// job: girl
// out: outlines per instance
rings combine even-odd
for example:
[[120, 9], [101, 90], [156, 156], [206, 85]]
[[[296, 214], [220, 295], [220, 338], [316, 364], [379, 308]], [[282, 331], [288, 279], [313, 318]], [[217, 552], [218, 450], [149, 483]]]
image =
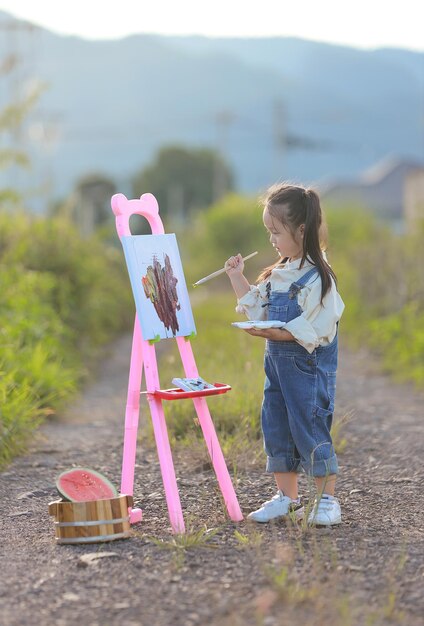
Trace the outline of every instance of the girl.
[[330, 433], [334, 407], [338, 348], [337, 327], [345, 305], [336, 289], [336, 278], [321, 247], [322, 215], [319, 198], [315, 191], [284, 183], [270, 187], [264, 199], [263, 221], [271, 243], [280, 255], [278, 261], [260, 274], [256, 286], [251, 286], [243, 274], [244, 264], [240, 254], [226, 260], [225, 268], [238, 299], [237, 312], [243, 312], [252, 320], [279, 320], [285, 327], [262, 330], [246, 329], [250, 335], [266, 338], [264, 392], [261, 414], [262, 429], [267, 460], [266, 471], [274, 474], [278, 489], [277, 494], [255, 511], [249, 514], [248, 518], [257, 522], [267, 522], [275, 518], [287, 518], [292, 511], [296, 518], [303, 518], [304, 510], [298, 497], [298, 472], [301, 468], [315, 479], [318, 494], [308, 518], [308, 524], [328, 525], [339, 524], [341, 520], [340, 504], [334, 495], [338, 465]]

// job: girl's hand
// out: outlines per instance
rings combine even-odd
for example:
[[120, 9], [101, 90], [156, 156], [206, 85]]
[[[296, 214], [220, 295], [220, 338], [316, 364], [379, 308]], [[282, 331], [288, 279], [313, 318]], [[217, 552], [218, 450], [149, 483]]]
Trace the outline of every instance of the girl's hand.
[[275, 335], [275, 331], [280, 329], [244, 329], [247, 333], [253, 336], [261, 337], [267, 339], [274, 340], [278, 340]]
[[244, 262], [241, 254], [239, 252], [237, 255], [229, 258], [225, 263], [224, 268], [228, 276], [239, 274], [242, 274], [244, 269]]
[[261, 337], [269, 340], [276, 341], [295, 341], [294, 337], [289, 332], [284, 329], [276, 328], [271, 328], [267, 329], [245, 329], [245, 332], [253, 336]]

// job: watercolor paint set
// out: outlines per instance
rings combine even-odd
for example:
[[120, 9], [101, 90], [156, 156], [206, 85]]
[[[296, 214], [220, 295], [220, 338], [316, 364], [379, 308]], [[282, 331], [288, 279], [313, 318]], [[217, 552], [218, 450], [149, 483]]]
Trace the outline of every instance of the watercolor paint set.
[[199, 391], [207, 389], [214, 389], [216, 386], [207, 382], [201, 377], [193, 378], [176, 378], [178, 377], [172, 379], [172, 383], [181, 389], [185, 391]]

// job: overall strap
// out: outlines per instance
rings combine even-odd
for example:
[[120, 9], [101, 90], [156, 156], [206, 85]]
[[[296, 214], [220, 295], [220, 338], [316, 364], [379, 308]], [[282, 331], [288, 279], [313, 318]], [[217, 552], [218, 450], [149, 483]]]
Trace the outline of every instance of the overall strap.
[[301, 286], [301, 287], [305, 286], [308, 282], [311, 277], [315, 274], [318, 274], [318, 271], [316, 267], [313, 267], [300, 278], [299, 280], [295, 281], [295, 284]]
[[[316, 267], [313, 267], [307, 272], [298, 280], [292, 283], [289, 289], [289, 297], [291, 300], [294, 299], [314, 274], [318, 274], [318, 271]], [[266, 285], [266, 296], [269, 301], [271, 293], [271, 283], [269, 280]], [[269, 306], [269, 302], [262, 304], [262, 308]]]
[[314, 274], [318, 274], [318, 270], [314, 267], [307, 272], [298, 280], [292, 283], [289, 290], [289, 297], [291, 300], [297, 297], [300, 292]]

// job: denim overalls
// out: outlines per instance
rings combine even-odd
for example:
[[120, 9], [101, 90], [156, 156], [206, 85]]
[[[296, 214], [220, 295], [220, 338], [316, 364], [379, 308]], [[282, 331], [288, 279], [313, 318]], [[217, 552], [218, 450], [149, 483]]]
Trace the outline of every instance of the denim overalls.
[[[338, 333], [329, 346], [318, 346], [311, 355], [305, 348], [295, 341], [266, 341], [266, 349], [264, 361], [265, 381], [261, 420], [265, 451], [267, 455], [266, 472], [295, 472], [302, 468], [308, 474], [314, 476], [324, 476], [338, 473], [338, 465], [330, 433], [334, 408], [338, 347]], [[301, 315], [302, 310], [296, 299], [300, 291], [317, 272], [317, 268], [312, 268], [297, 281], [292, 283], [288, 292], [271, 291], [269, 295], [268, 319], [287, 322]]]

